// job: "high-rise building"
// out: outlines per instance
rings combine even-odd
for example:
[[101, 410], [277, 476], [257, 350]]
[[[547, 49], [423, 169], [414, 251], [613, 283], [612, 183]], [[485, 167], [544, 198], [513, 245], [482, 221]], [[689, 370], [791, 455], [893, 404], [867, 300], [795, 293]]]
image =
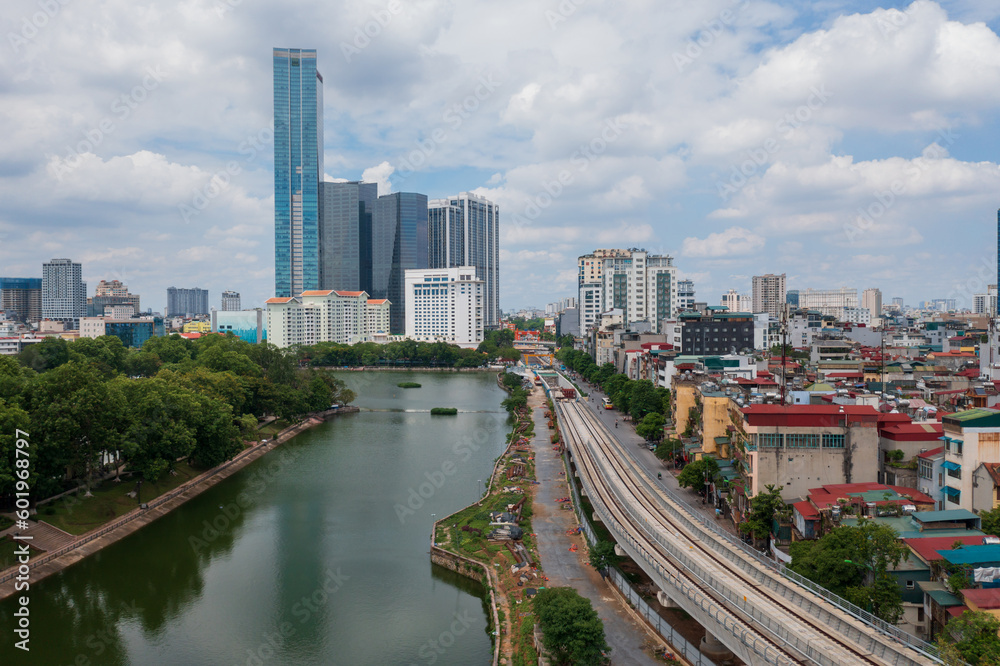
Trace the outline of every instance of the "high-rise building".
[[768, 274], [760, 276], [752, 276], [752, 308], [754, 313], [766, 312], [778, 320], [786, 302], [786, 274]]
[[602, 301], [603, 289], [603, 267], [605, 258], [619, 256], [623, 257], [630, 256], [630, 251], [621, 249], [597, 249], [592, 253], [578, 257], [578, 286], [579, 320], [580, 334], [584, 335], [599, 322], [601, 313], [605, 309]]
[[500, 316], [499, 269], [499, 205], [468, 191], [446, 199], [436, 199], [428, 202], [428, 268], [442, 268], [474, 266], [478, 278], [484, 282], [483, 320], [486, 328], [499, 327]]
[[820, 290], [807, 289], [800, 292], [799, 301], [801, 308], [820, 311], [824, 315], [835, 317], [843, 322], [847, 316], [846, 310], [856, 310], [858, 306], [858, 296], [856, 288], [843, 287], [838, 289]]
[[42, 316], [42, 278], [0, 278], [0, 309], [6, 312], [8, 319], [15, 319], [22, 322], [38, 322]]
[[394, 193], [379, 197], [376, 203], [372, 230], [371, 285], [370, 294], [373, 299], [388, 299], [391, 304], [388, 333], [401, 336], [405, 331], [405, 270], [428, 268], [428, 212], [426, 195], [414, 193]]
[[320, 231], [319, 235], [320, 281], [322, 290], [370, 291], [371, 287], [372, 271], [372, 231], [373, 217], [377, 196], [377, 183], [348, 182], [324, 182], [320, 184]]
[[904, 299], [901, 297], [893, 297], [891, 302], [894, 307], [901, 310], [904, 308]]
[[303, 290], [319, 289], [321, 276], [319, 243], [320, 239], [319, 185], [324, 173], [322, 76], [317, 70], [317, 52], [312, 49], [275, 49], [273, 53], [275, 240], [275, 294], [285, 297], [300, 294]]
[[221, 311], [237, 311], [241, 310], [241, 298], [239, 292], [230, 291], [226, 291], [222, 292], [221, 301]]
[[872, 318], [877, 318], [881, 316], [882, 304], [882, 294], [880, 290], [876, 288], [867, 288], [862, 293], [861, 307], [868, 310]]
[[43, 264], [43, 274], [41, 288], [41, 296], [42, 318], [70, 322], [74, 328], [79, 325], [79, 318], [85, 316], [87, 308], [86, 283], [82, 281], [82, 265], [67, 259], [53, 259], [49, 262]]
[[994, 316], [997, 314], [997, 303], [998, 287], [994, 284], [989, 284], [986, 293], [980, 294], [974, 294], [973, 299], [973, 313], [978, 314], [988, 314]]
[[119, 318], [130, 316], [126, 313], [130, 307], [133, 316], [141, 312], [139, 295], [130, 293], [126, 285], [118, 280], [101, 280], [95, 288], [95, 296], [87, 299], [87, 316], [92, 317], [109, 315]]
[[486, 286], [473, 265], [447, 268], [431, 268], [420, 270], [406, 270], [405, 275], [406, 302], [405, 333], [407, 338], [423, 341], [441, 341], [460, 345], [475, 346], [482, 342], [484, 335], [484, 307]]
[[721, 305], [727, 308], [730, 313], [743, 312], [749, 313], [752, 309], [752, 299], [749, 295], [743, 294], [739, 294], [735, 289], [731, 289], [721, 298]]
[[695, 298], [695, 291], [693, 281], [689, 279], [677, 281], [677, 306], [678, 310], [690, 310], [694, 308]]
[[799, 290], [787, 290], [786, 295], [786, 303], [793, 308], [799, 308]]
[[210, 314], [209, 305], [208, 291], [200, 288], [180, 289], [171, 286], [167, 291], [167, 316], [193, 316]]
[[675, 317], [678, 310], [677, 300], [676, 273], [672, 257], [664, 255], [649, 255], [644, 249], [628, 249], [628, 256], [605, 257], [602, 270], [603, 290], [601, 297], [604, 309], [621, 309], [624, 323], [648, 322], [653, 333], [659, 333], [661, 321]]

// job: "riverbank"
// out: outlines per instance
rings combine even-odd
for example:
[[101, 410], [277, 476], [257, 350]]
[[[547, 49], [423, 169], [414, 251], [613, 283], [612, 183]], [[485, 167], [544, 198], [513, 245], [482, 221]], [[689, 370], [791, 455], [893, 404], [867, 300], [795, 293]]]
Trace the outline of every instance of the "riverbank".
[[486, 366], [470, 368], [438, 367], [402, 366], [316, 366], [317, 369], [336, 371], [367, 372], [373, 371], [396, 372], [450, 372], [454, 373], [467, 372], [496, 372], [499, 370], [498, 366]]
[[[84, 534], [57, 550], [39, 555], [28, 562], [26, 579], [32, 584], [60, 571], [149, 524], [240, 470], [250, 463], [299, 434], [322, 423], [339, 414], [359, 412], [359, 408], [350, 406], [311, 414], [304, 420], [283, 430], [267, 442], [260, 442], [244, 450], [232, 459], [204, 472], [171, 491], [149, 502], [146, 509], [138, 508], [109, 524], [101, 526]], [[14, 594], [16, 579], [19, 574], [19, 566], [13, 566], [0, 573], [0, 601]]]

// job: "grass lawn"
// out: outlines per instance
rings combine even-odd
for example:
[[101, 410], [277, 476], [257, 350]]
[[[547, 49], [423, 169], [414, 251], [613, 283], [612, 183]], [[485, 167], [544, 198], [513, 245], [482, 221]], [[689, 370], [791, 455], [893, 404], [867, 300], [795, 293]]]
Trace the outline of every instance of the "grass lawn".
[[[0, 571], [18, 563], [15, 556], [15, 549], [25, 542], [15, 542], [11, 537], [0, 538]], [[41, 554], [41, 551], [31, 549], [31, 558]]]
[[282, 430], [286, 428], [290, 425], [287, 421], [280, 419], [272, 422], [258, 431], [261, 439], [270, 439]]
[[13, 525], [15, 521], [8, 516], [0, 515], [0, 531], [1, 531]]
[[[118, 483], [110, 480], [104, 482], [92, 490], [93, 497], [84, 499], [80, 493], [62, 498], [40, 508], [37, 518], [71, 534], [79, 535], [122, 516], [137, 507], [137, 500], [127, 496], [127, 493], [135, 489], [136, 480], [131, 478]], [[166, 474], [155, 483], [142, 483], [141, 498], [144, 502], [149, 502], [200, 474], [185, 462], [177, 464], [177, 476]]]

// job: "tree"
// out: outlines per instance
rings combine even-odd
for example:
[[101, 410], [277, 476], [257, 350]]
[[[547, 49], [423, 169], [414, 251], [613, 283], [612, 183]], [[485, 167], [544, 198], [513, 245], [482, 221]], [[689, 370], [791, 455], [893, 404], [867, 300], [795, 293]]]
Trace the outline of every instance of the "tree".
[[678, 439], [667, 439], [658, 445], [654, 452], [654, 455], [661, 460], [673, 460], [677, 452], [681, 450], [682, 444]]
[[961, 616], [950, 618], [943, 632], [939, 636], [937, 644], [941, 651], [941, 656], [946, 664], [958, 664], [963, 661], [973, 666], [984, 666], [1000, 663], [1000, 639], [997, 634], [1000, 629], [1000, 618], [985, 612], [975, 612], [966, 610]]
[[658, 395], [652, 382], [648, 380], [641, 380], [632, 382], [629, 397], [629, 412], [635, 421], [643, 419], [647, 414], [660, 412], [662, 408], [662, 398]]
[[589, 554], [589, 563], [596, 569], [600, 571], [616, 565], [622, 558], [615, 551], [615, 544], [607, 541], [600, 541], [591, 548]]
[[818, 540], [795, 542], [790, 549], [792, 558], [791, 569], [831, 591], [872, 612], [890, 624], [901, 618], [902, 608], [901, 593], [898, 586], [886, 572], [908, 557], [909, 550], [898, 541], [898, 535], [892, 527], [864, 519], [856, 526], [840, 526]]
[[665, 423], [665, 418], [660, 414], [656, 412], [652, 412], [647, 414], [636, 428], [636, 432], [642, 437], [647, 440], [659, 441], [663, 436], [663, 427]]
[[979, 513], [982, 523], [981, 529], [985, 534], [992, 535], [996, 535], [1000, 536], [1000, 507], [987, 511], [983, 511]]
[[755, 540], [767, 539], [770, 534], [775, 516], [779, 510], [783, 509], [785, 505], [781, 495], [781, 488], [768, 484], [763, 492], [758, 492], [750, 501], [750, 509], [747, 514], [745, 522], [741, 523], [739, 527], [742, 532], [751, 534]]
[[555, 663], [560, 665], [569, 664], [585, 666], [596, 666], [608, 663], [604, 653], [610, 650], [605, 638], [603, 624], [589, 600], [581, 596], [573, 588], [557, 587], [540, 591], [535, 598], [533, 604], [544, 638], [545, 646], [551, 654]]
[[714, 478], [718, 471], [718, 465], [714, 458], [708, 457], [702, 457], [702, 458], [685, 466], [678, 477], [678, 484], [682, 487], [690, 487], [700, 493], [704, 492], [706, 488], [705, 483], [706, 475], [709, 480]]

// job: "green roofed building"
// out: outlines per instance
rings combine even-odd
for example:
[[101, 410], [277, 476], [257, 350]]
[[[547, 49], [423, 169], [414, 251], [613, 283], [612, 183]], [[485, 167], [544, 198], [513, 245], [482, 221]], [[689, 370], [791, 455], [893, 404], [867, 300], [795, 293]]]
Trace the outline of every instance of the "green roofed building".
[[942, 417], [945, 458], [943, 465], [945, 471], [943, 492], [946, 509], [962, 508], [976, 512], [993, 509], [992, 500], [980, 494], [978, 498], [984, 506], [977, 506], [973, 494], [974, 475], [981, 463], [1000, 461], [1000, 409], [976, 408]]

